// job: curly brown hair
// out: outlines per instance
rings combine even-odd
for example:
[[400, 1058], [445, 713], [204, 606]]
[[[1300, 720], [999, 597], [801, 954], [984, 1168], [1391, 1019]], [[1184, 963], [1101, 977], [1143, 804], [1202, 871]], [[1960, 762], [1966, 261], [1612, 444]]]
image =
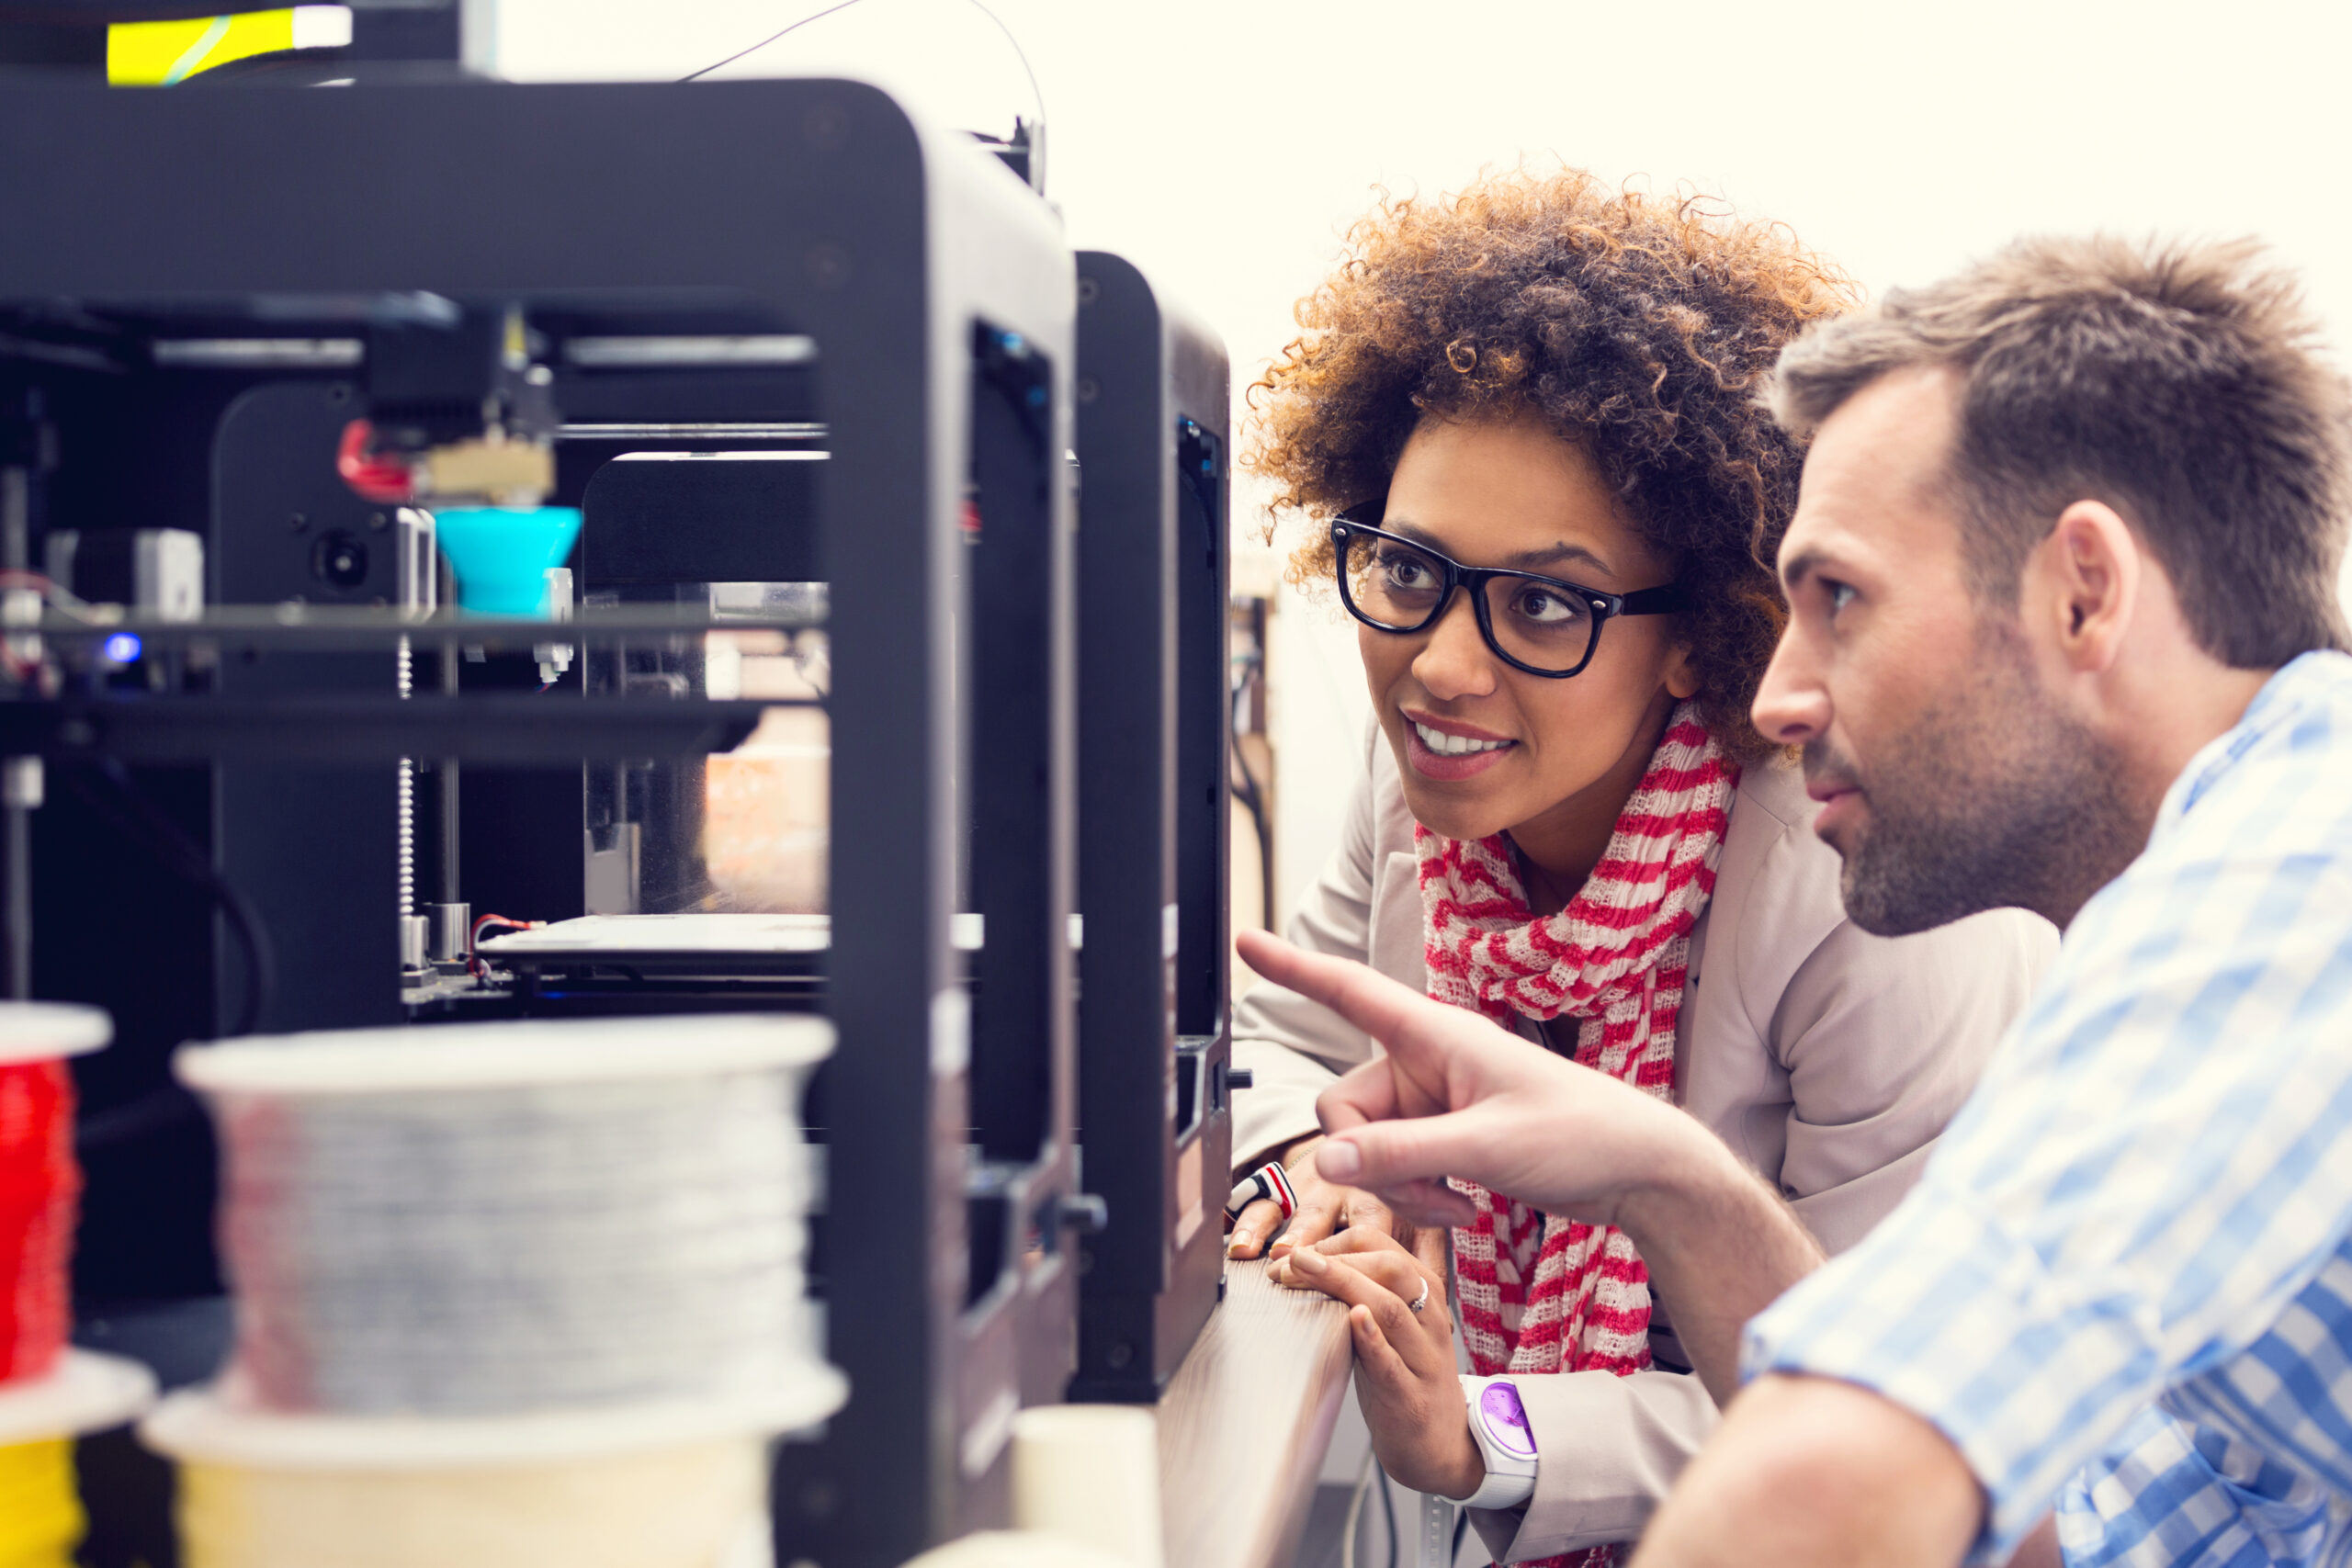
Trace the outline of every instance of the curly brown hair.
[[[1799, 244], [1785, 227], [1734, 220], [1692, 197], [1668, 200], [1604, 186], [1587, 172], [1496, 175], [1433, 203], [1388, 198], [1350, 231], [1345, 262], [1295, 310], [1302, 332], [1249, 390], [1252, 441], [1245, 466], [1275, 482], [1273, 507], [1323, 519], [1382, 497], [1408, 438], [1423, 414], [1489, 420], [1532, 412], [1592, 457], [1637, 534], [1671, 566], [1692, 597], [1677, 634], [1692, 647], [1703, 722], [1736, 756], [1768, 750], [1747, 712], [1787, 613], [1771, 564], [1795, 502], [1803, 450], [1758, 398], [1781, 349], [1809, 322], [1849, 308], [1858, 292], [1844, 275]], [[1289, 578], [1305, 587], [1331, 581], [1331, 543], [1319, 528], [1292, 557]]]

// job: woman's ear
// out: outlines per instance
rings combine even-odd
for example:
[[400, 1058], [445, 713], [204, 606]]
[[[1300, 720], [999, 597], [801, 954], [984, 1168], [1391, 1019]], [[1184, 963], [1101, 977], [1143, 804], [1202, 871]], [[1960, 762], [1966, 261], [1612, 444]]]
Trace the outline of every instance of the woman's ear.
[[1670, 694], [1679, 701], [1687, 700], [1695, 695], [1701, 688], [1701, 682], [1692, 655], [1692, 649], [1689, 644], [1676, 644], [1669, 650], [1664, 675], [1664, 682]]

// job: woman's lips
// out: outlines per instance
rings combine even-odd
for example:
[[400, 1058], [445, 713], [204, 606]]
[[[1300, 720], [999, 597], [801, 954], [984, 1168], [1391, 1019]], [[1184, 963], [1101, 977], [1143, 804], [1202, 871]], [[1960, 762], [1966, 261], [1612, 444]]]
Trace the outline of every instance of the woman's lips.
[[1464, 754], [1442, 754], [1430, 749], [1409, 719], [1405, 728], [1408, 759], [1417, 774], [1435, 781], [1449, 782], [1467, 779], [1484, 773], [1515, 750], [1518, 742], [1511, 740], [1493, 749]]

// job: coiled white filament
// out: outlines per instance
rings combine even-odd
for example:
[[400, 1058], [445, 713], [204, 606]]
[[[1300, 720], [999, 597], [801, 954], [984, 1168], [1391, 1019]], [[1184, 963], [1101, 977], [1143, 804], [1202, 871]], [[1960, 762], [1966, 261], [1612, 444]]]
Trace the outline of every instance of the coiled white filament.
[[183, 1559], [192, 1568], [732, 1568], [766, 1560], [763, 1444], [755, 1439], [734, 1439], [671, 1450], [529, 1465], [396, 1472], [231, 1467], [189, 1461], [180, 1470], [178, 1511]]
[[[747, 1066], [738, 1056], [726, 1069], [616, 1076], [583, 1071], [582, 1081], [370, 1083], [356, 1089], [253, 1088], [253, 1071], [190, 1073], [212, 1101], [225, 1147], [222, 1237], [239, 1315], [232, 1397], [251, 1407], [285, 1412], [455, 1415], [733, 1397], [807, 1379], [819, 1365], [802, 1289], [808, 1170], [796, 1106], [805, 1064]], [[470, 1069], [466, 1035], [506, 1055], [595, 1066], [600, 1046], [655, 1055], [722, 1024], [741, 1032], [790, 1028], [781, 1020], [613, 1020], [591, 1023], [457, 1026], [405, 1032], [413, 1043]], [[298, 1054], [332, 1067], [334, 1044], [213, 1047], [224, 1062], [301, 1066]], [[380, 1034], [356, 1054], [385, 1054]]]

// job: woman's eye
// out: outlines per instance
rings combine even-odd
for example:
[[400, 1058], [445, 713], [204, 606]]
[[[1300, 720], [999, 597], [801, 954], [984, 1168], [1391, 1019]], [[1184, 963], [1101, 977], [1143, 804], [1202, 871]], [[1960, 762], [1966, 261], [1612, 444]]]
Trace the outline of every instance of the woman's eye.
[[1384, 563], [1385, 574], [1393, 584], [1402, 587], [1420, 586], [1427, 576], [1427, 570], [1424, 563], [1409, 558], [1394, 557]]
[[1520, 593], [1514, 607], [1515, 613], [1528, 621], [1543, 624], [1555, 624], [1574, 617], [1577, 612], [1577, 606], [1555, 592], [1544, 589], [1530, 589]]
[[1844, 608], [1857, 595], [1858, 591], [1849, 584], [1825, 580], [1830, 613], [1834, 615]]

